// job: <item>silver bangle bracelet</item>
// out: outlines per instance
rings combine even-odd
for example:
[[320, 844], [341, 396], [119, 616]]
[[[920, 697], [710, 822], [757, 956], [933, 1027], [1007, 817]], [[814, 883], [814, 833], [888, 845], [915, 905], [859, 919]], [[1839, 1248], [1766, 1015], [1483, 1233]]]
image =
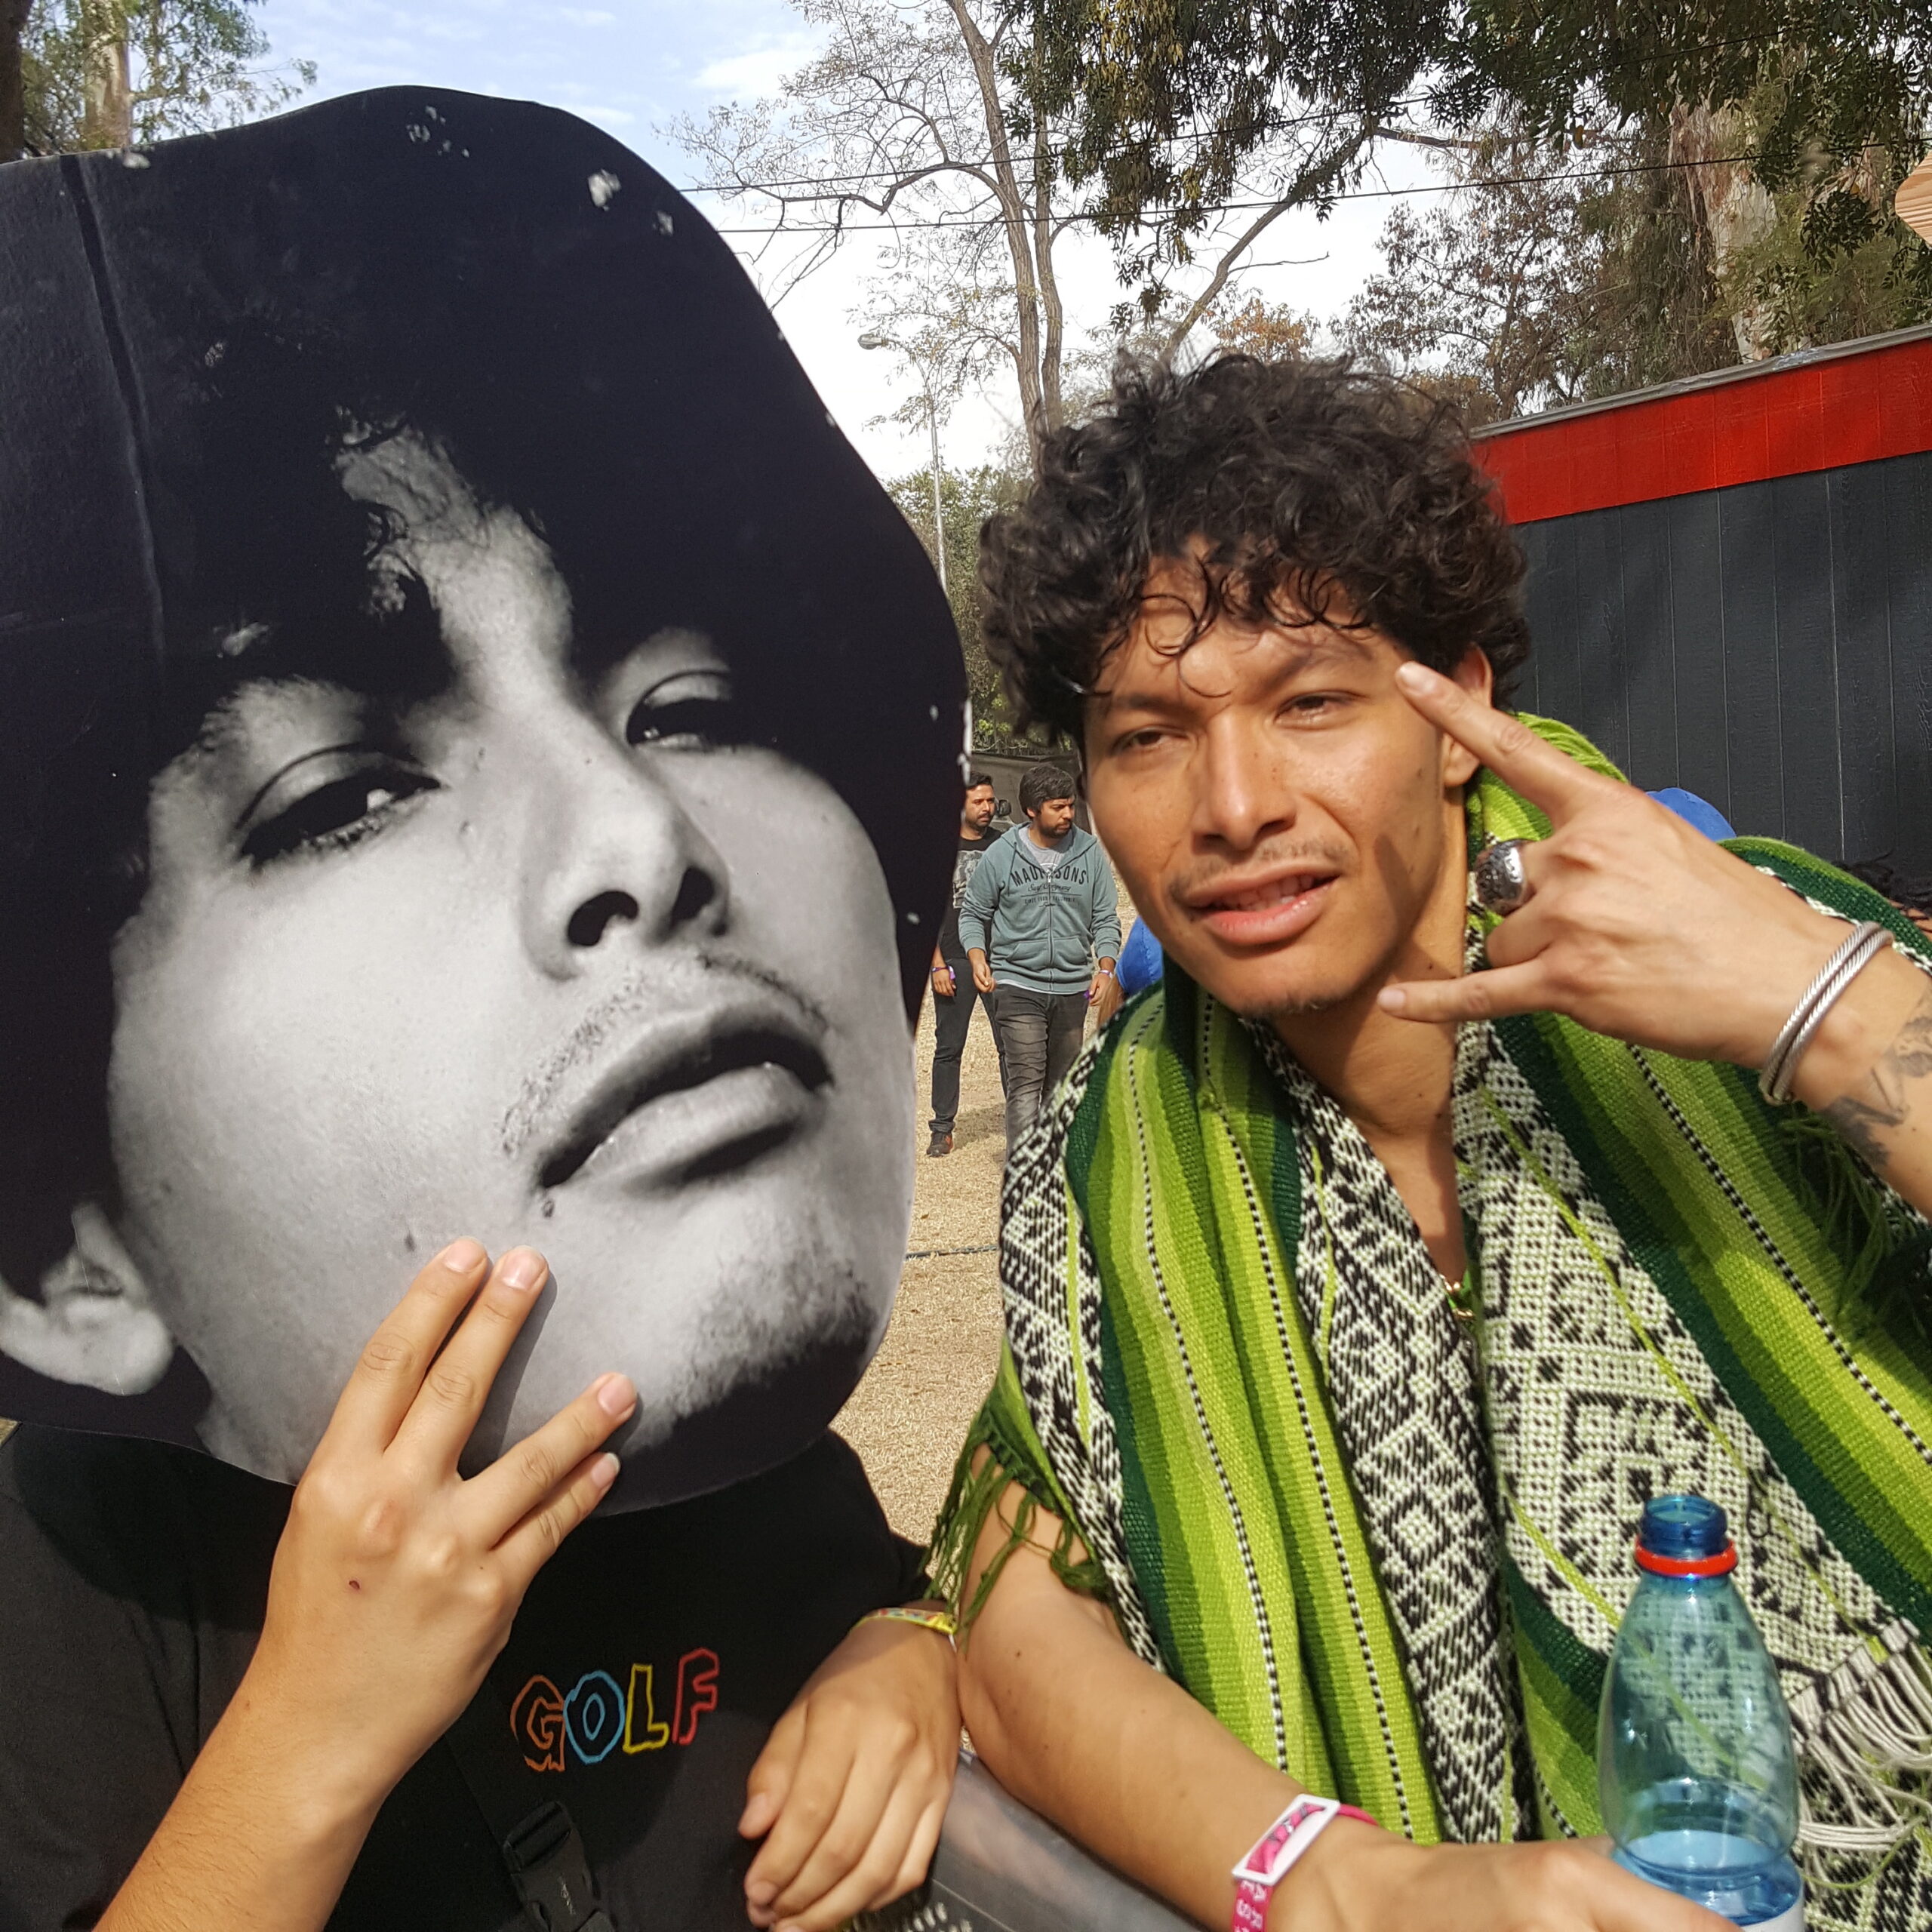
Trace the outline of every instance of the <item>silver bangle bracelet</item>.
[[1789, 1101], [1799, 1063], [1830, 1011], [1858, 974], [1890, 941], [1887, 928], [1876, 921], [1863, 921], [1835, 950], [1798, 1002], [1774, 1043], [1759, 1077], [1759, 1093], [1769, 1104], [1779, 1105]]

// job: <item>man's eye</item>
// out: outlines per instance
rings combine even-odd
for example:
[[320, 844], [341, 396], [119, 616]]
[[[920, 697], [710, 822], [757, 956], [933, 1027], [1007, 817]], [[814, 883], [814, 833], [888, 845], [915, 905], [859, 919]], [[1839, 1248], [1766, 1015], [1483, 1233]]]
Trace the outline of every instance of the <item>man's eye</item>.
[[651, 689], [634, 706], [626, 722], [626, 734], [629, 743], [671, 749], [706, 749], [742, 742], [744, 726], [728, 678], [721, 672], [700, 672], [679, 675]]
[[426, 774], [392, 759], [363, 760], [345, 771], [343, 754], [331, 754], [325, 759], [309, 760], [285, 773], [267, 788], [252, 814], [241, 844], [244, 857], [257, 866], [300, 853], [344, 849], [374, 832], [410, 799], [436, 787], [436, 781]]

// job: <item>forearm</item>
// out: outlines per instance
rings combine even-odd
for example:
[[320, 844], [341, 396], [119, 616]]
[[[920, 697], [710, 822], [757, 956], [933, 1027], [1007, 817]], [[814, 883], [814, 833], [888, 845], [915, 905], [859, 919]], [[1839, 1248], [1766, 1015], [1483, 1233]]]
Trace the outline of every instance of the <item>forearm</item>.
[[1919, 970], [1888, 949], [1867, 966], [1834, 1008], [1798, 1069], [1795, 1097], [1829, 1120], [1884, 1180], [1922, 1212], [1932, 1214], [1932, 984]]
[[277, 1722], [273, 1711], [254, 1697], [246, 1681], [194, 1763], [164, 1819], [100, 1923], [100, 1932], [198, 1932], [208, 1925], [249, 1926], [253, 1932], [319, 1932], [330, 1917], [381, 1803], [329, 1778], [328, 1757], [302, 1748]]
[[[1185, 1690], [1137, 1659], [1120, 1640], [1106, 1611], [1063, 1586], [1038, 1549], [1029, 1545], [1010, 1558], [969, 1634], [961, 1664], [961, 1705], [976, 1751], [1010, 1792], [1082, 1844], [1206, 1926], [1226, 1926], [1234, 1904], [1231, 1869], [1300, 1787], [1251, 1753]], [[1005, 1540], [1005, 1526], [995, 1518], [981, 1543], [986, 1556]]]

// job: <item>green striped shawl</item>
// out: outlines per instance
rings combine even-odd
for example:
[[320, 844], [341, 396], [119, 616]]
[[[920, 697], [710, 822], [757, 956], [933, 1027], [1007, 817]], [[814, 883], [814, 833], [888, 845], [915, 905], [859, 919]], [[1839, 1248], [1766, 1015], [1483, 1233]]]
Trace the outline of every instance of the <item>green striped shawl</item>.
[[[1429, 1843], [1442, 1835], [1403, 1663], [1291, 1280], [1302, 1223], [1297, 1147], [1272, 1081], [1241, 1023], [1170, 963], [1163, 983], [1137, 998], [1106, 1035], [1065, 1141], [1065, 1183], [1094, 1246], [1102, 1284], [1098, 1349], [1068, 1337], [1083, 1432], [1090, 1404], [1104, 1404], [1118, 1442], [1124, 1542], [1164, 1669], [1259, 1755]], [[1932, 1632], [1932, 1355], [1924, 1337], [1923, 1231], [1810, 1115], [1766, 1106], [1748, 1072], [1635, 1051], [1546, 1014], [1499, 1022], [1500, 1035], [1626, 1239], [1817, 1524], [1895, 1618]], [[1571, 1633], [1583, 1620], [1532, 1588], [1505, 1555], [1516, 1657], [1546, 1830], [1596, 1830], [1595, 1712], [1605, 1659]], [[1085, 1536], [1041, 1442], [1010, 1352], [975, 1426], [934, 1543], [934, 1572], [955, 1594], [991, 1501], [1012, 1481]], [[1918, 930], [1867, 888], [1792, 848], [1746, 838], [1730, 848], [1845, 917], [1880, 919], [1912, 955], [1929, 956]], [[1471, 851], [1494, 838], [1548, 835], [1543, 816], [1484, 771], [1469, 799]], [[1611, 768], [1562, 726], [1529, 720], [1547, 738], [1599, 770]], [[1103, 1591], [1097, 1565], [1071, 1566], [1064, 1543], [1057, 1561], [1075, 1586]]]

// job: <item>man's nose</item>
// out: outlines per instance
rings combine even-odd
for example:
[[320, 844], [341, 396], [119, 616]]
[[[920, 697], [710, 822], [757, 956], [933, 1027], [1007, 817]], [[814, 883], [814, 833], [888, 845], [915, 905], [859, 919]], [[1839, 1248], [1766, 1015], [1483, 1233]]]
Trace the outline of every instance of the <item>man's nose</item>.
[[725, 862], [688, 810], [660, 761], [703, 752], [640, 752], [596, 731], [580, 735], [534, 772], [524, 861], [523, 903], [526, 945], [541, 968], [554, 977], [569, 977], [586, 968], [605, 948], [626, 940], [648, 946], [720, 934], [731, 921], [729, 877]]
[[1198, 835], [1235, 853], [1251, 851], [1269, 833], [1292, 826], [1297, 813], [1294, 788], [1287, 783], [1268, 726], [1243, 717], [1232, 709], [1214, 719], [1202, 739], [1196, 764], [1195, 829]]

